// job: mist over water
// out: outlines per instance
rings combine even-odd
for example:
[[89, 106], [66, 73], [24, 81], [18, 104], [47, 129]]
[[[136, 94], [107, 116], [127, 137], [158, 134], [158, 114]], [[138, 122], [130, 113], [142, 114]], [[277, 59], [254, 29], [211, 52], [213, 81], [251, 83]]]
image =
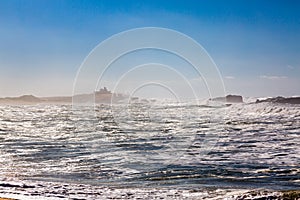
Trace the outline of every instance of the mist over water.
[[60, 1], [20, 1], [0, 0], [0, 200], [4, 197], [24, 200], [43, 199], [49, 200], [66, 199], [76, 200], [119, 199], [234, 200], [300, 199], [300, 44], [300, 1], [176, 1]]

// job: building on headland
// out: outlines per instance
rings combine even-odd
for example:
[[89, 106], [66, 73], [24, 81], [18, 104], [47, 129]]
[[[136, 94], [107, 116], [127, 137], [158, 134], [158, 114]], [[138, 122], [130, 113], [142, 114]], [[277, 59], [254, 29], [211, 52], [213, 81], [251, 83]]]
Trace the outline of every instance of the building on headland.
[[96, 103], [105, 103], [118, 102], [126, 98], [128, 96], [121, 93], [117, 93], [111, 92], [111, 91], [106, 88], [108, 87], [105, 87], [101, 88], [97, 91], [95, 91], [95, 99]]
[[105, 87], [101, 88], [100, 89], [100, 90], [95, 92], [96, 96], [98, 94], [112, 94], [111, 91], [110, 91]]

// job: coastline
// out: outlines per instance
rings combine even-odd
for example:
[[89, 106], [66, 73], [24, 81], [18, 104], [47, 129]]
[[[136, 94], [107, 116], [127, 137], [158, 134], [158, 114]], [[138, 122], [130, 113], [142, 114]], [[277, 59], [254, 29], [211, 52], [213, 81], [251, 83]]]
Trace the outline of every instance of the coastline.
[[[49, 105], [53, 104], [60, 105], [64, 104], [68, 105], [74, 102], [77, 104], [84, 104], [93, 101], [96, 103], [119, 103], [125, 100], [129, 100], [133, 102], [142, 102], [144, 103], [152, 100], [142, 99], [138, 97], [130, 97], [126, 95], [119, 93], [112, 93], [109, 91], [105, 92], [97, 92], [89, 94], [80, 94], [72, 96], [61, 96], [41, 97], [37, 97], [33, 95], [24, 95], [17, 97], [4, 97], [0, 98], [0, 105], [28, 105], [45, 104], [49, 104]], [[244, 97], [240, 95], [235, 95], [229, 94], [224, 97], [220, 97], [210, 98], [206, 100], [207, 104], [218, 102], [223, 103], [229, 106], [232, 104], [241, 103], [252, 103], [256, 104], [263, 103], [286, 104], [300, 104], [300, 96], [284, 97], [281, 96], [264, 98], [255, 98], [250, 102], [244, 102]]]

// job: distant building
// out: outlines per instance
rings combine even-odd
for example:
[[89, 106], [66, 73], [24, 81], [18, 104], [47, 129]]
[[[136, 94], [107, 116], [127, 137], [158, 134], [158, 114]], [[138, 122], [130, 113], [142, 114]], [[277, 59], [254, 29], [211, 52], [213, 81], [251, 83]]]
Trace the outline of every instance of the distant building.
[[105, 87], [101, 88], [99, 89], [101, 90], [94, 92], [97, 94], [111, 94], [111, 91], [110, 91]]

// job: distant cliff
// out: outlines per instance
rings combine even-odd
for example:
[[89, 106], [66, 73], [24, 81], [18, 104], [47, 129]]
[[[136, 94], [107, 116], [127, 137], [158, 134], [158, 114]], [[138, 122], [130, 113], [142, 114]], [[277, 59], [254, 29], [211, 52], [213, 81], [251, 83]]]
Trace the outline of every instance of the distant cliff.
[[10, 97], [0, 98], [0, 103], [11, 104], [25, 104], [38, 103], [43, 102], [43, 100], [39, 98], [32, 95], [22, 95], [24, 96], [16, 97]]
[[210, 99], [212, 101], [216, 101], [228, 103], [243, 103], [243, 97], [239, 95], [228, 95], [224, 97], [218, 97]]
[[300, 104], [300, 97], [283, 97], [279, 96], [274, 98], [269, 98], [262, 100], [257, 100], [256, 103], [268, 102], [275, 103], [280, 103], [295, 104]]

